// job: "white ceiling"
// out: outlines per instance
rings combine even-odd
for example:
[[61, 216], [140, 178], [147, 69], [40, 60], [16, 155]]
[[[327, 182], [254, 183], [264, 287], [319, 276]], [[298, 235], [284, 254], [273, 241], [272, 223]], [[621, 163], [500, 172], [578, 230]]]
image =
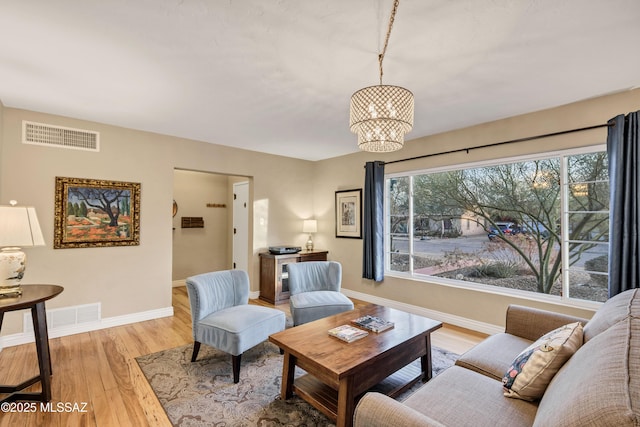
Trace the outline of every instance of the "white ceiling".
[[[0, 98], [5, 106], [33, 110], [315, 161], [358, 151], [355, 136], [348, 130], [348, 110], [350, 95], [359, 88], [379, 83], [377, 59], [386, 31], [393, 0], [0, 0]], [[409, 139], [542, 109], [640, 86], [640, 0], [401, 0], [384, 63], [384, 83], [404, 86], [415, 94], [415, 125]]]

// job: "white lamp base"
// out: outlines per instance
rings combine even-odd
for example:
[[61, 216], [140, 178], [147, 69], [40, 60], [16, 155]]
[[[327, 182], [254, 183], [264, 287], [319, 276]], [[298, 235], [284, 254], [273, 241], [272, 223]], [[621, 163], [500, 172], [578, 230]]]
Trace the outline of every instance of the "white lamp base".
[[26, 263], [26, 254], [17, 247], [8, 247], [0, 249], [0, 296], [10, 295], [12, 296], [22, 294], [20, 283], [25, 271]]
[[313, 243], [311, 234], [310, 233], [308, 241], [306, 243], [306, 247], [307, 251], [312, 251], [314, 247], [314, 243]]

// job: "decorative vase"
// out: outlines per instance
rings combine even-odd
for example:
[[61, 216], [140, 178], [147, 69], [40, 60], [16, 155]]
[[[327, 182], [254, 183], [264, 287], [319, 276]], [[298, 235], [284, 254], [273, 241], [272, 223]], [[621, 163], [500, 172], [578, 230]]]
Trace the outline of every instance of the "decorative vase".
[[20, 282], [24, 275], [26, 263], [26, 254], [17, 247], [7, 247], [0, 250], [0, 295], [13, 294], [21, 294]]

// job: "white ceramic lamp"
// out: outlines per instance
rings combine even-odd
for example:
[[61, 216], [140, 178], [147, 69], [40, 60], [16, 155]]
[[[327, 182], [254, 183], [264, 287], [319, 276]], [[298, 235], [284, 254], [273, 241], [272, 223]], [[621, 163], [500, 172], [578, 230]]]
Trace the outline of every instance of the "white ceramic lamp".
[[21, 247], [40, 246], [46, 245], [40, 228], [35, 209], [32, 207], [16, 206], [16, 202], [12, 200], [9, 206], [0, 206], [0, 252], [0, 297], [6, 295], [21, 295], [20, 283], [26, 269], [26, 254], [21, 251]]
[[304, 220], [303, 223], [303, 232], [308, 233], [309, 233], [309, 238], [307, 242], [306, 243], [306, 247], [307, 251], [312, 251], [314, 246], [312, 238], [312, 233], [318, 232], [317, 231], [317, 220]]

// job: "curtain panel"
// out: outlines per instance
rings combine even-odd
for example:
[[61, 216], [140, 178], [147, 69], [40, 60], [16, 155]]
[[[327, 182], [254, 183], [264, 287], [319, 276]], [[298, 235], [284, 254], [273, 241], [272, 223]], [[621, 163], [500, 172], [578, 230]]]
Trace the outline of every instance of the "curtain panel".
[[610, 194], [609, 253], [609, 298], [626, 290], [640, 287], [639, 235], [640, 223], [638, 198], [640, 193], [639, 111], [626, 115], [618, 115], [608, 122], [607, 150], [609, 166]]
[[372, 279], [379, 282], [384, 280], [384, 169], [384, 162], [378, 161], [373, 162], [367, 162], [365, 166], [365, 173], [363, 235], [363, 278]]

